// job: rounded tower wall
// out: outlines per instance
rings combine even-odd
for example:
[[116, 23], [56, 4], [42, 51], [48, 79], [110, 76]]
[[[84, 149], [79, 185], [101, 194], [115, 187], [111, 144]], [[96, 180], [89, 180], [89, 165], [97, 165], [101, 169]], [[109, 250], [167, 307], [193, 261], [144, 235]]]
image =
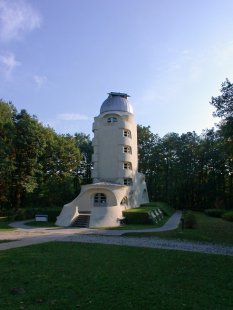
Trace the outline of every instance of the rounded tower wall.
[[94, 164], [92, 177], [101, 181], [119, 182], [119, 178], [122, 178], [122, 183], [124, 178], [133, 178], [138, 166], [137, 147], [137, 127], [132, 114], [127, 112], [112, 111], [103, 113], [96, 117], [93, 125], [94, 133], [93, 143], [94, 153], [92, 158]]
[[106, 182], [119, 183], [127, 185], [131, 184], [133, 181], [138, 168], [137, 135], [137, 125], [134, 120], [132, 104], [128, 101], [128, 95], [121, 93], [109, 93], [108, 98], [103, 103], [100, 109], [100, 115], [94, 118], [93, 128], [94, 137], [92, 142], [94, 153], [92, 157], [93, 165], [92, 177], [94, 182]]

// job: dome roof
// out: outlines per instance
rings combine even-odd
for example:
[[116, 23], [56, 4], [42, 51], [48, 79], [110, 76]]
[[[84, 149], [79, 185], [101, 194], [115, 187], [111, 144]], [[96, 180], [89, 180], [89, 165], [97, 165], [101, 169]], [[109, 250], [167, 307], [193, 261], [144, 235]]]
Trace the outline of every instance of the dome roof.
[[103, 103], [100, 109], [100, 113], [103, 113], [113, 111], [119, 111], [133, 113], [133, 109], [132, 106], [127, 99], [130, 96], [124, 93], [111, 92], [108, 97]]

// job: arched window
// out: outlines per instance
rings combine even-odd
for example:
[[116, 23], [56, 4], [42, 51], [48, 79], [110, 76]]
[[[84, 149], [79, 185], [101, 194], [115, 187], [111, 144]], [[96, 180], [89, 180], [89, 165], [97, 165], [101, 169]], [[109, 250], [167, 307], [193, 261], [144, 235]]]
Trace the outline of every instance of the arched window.
[[96, 193], [94, 197], [94, 206], [106, 206], [107, 202], [106, 195], [102, 193]]
[[123, 135], [124, 137], [128, 137], [131, 138], [131, 131], [127, 129], [124, 129], [123, 131]]
[[108, 123], [114, 123], [118, 121], [116, 117], [109, 117], [107, 120]]

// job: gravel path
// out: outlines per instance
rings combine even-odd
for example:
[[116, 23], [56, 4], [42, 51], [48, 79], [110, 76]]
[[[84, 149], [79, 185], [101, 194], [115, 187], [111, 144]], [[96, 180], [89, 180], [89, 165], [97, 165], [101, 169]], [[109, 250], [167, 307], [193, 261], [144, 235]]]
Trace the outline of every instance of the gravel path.
[[[144, 247], [164, 249], [198, 252], [211, 254], [228, 255], [233, 256], [233, 247], [229, 246], [224, 246], [205, 243], [182, 241], [161, 239], [156, 237], [126, 237], [121, 235], [127, 232], [137, 232], [143, 230], [102, 230], [82, 228], [84, 229], [76, 228], [59, 228], [55, 227], [51, 228], [37, 228], [26, 226], [23, 221], [12, 223], [11, 226], [18, 229], [14, 231], [6, 231], [1, 233], [0, 240], [13, 240], [12, 242], [0, 243], [0, 251], [4, 250], [36, 244], [54, 241], [72, 242], [91, 243], [109, 244], [125, 246]], [[165, 231], [174, 229], [178, 227], [181, 216], [181, 211], [176, 211], [170, 219], [162, 227], [158, 228], [144, 229], [143, 232], [161, 231]]]
[[179, 241], [162, 239], [154, 237], [133, 237], [111, 236], [106, 236], [77, 235], [73, 236], [68, 236], [59, 241], [71, 242], [94, 243], [119, 245], [139, 247], [157, 248], [161, 249], [178, 250], [204, 253], [211, 254], [226, 255], [233, 256], [233, 247], [228, 246], [224, 246], [212, 244], [195, 242]]

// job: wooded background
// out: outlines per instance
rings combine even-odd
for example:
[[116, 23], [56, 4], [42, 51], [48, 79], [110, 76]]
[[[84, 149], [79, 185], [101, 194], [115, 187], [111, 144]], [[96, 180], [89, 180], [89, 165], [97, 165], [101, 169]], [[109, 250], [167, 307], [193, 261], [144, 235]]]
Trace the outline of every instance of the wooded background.
[[[215, 115], [221, 118], [216, 130], [212, 128], [204, 130], [200, 136], [193, 132], [188, 132], [180, 135], [176, 133], [168, 133], [162, 138], [150, 131], [150, 126], [138, 126], [139, 171], [145, 174], [150, 200], [155, 201], [164, 201], [176, 208], [184, 208], [198, 210], [209, 208], [233, 208], [233, 84], [227, 79], [221, 84], [221, 95], [217, 97], [212, 97], [210, 103], [216, 108]], [[0, 100], [0, 211], [10, 210], [14, 212], [20, 208], [43, 208], [60, 207], [75, 198], [80, 191], [81, 185], [91, 183], [91, 162], [92, 148], [90, 136], [83, 133], [79, 133], [63, 135], [57, 133], [51, 128], [45, 126], [34, 116], [29, 115], [26, 110], [17, 111], [12, 103]]]

